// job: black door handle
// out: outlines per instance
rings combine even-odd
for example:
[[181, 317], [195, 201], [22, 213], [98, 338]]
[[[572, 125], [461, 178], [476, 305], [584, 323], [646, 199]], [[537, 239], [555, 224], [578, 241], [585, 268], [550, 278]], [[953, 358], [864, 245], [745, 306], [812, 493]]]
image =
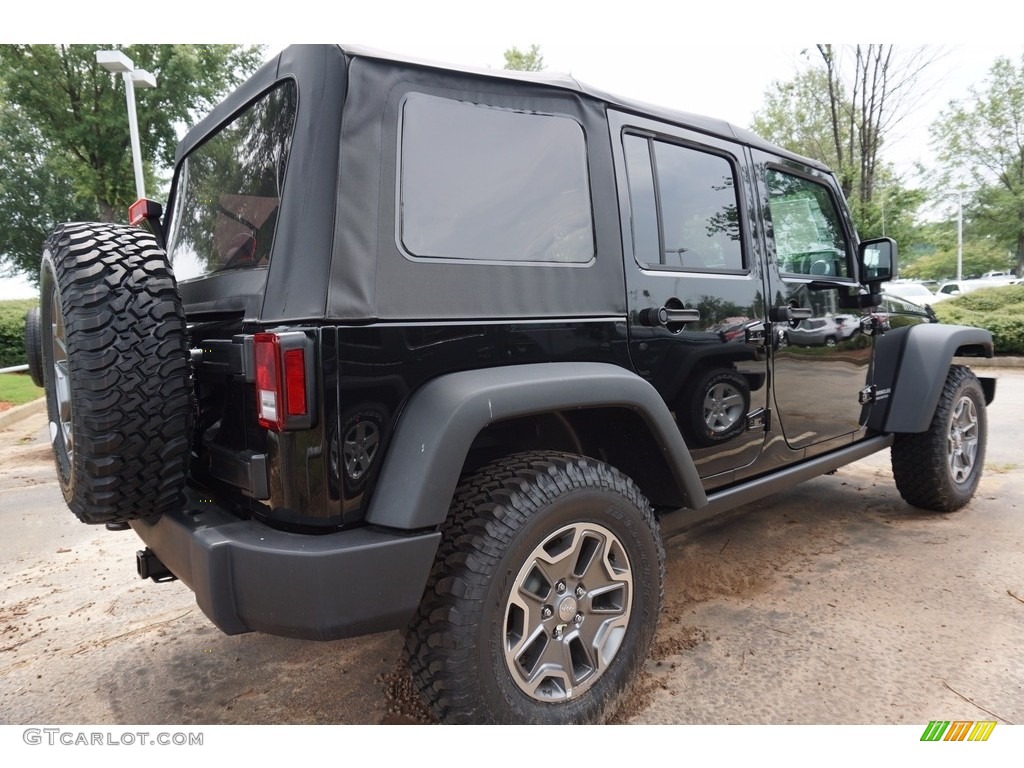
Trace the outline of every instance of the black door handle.
[[683, 324], [691, 322], [697, 322], [702, 318], [698, 309], [670, 308], [664, 307], [649, 308], [639, 311], [639, 320], [642, 325], [654, 327], [666, 327], [670, 324]]
[[774, 322], [795, 322], [813, 317], [813, 311], [811, 308], [788, 305], [773, 307], [771, 310], [771, 320]]

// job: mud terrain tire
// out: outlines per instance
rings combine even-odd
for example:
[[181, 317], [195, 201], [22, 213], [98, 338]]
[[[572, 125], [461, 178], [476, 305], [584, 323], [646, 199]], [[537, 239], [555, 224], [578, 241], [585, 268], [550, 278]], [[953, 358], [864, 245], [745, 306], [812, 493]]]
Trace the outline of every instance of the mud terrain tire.
[[44, 244], [41, 268], [41, 346], [50, 434], [60, 485], [67, 504], [82, 522], [93, 524], [122, 523], [136, 518], [155, 516], [178, 502], [186, 482], [193, 417], [189, 349], [182, 305], [166, 254], [149, 232], [120, 225], [75, 223], [59, 226]]
[[420, 607], [406, 635], [407, 658], [416, 684], [441, 721], [452, 723], [601, 723], [610, 715], [648, 657], [662, 601], [665, 555], [650, 504], [631, 481], [612, 467], [589, 458], [562, 453], [522, 453], [489, 464], [465, 480], [456, 493], [442, 543]]
[[969, 368], [955, 365], [950, 368], [931, 423], [927, 432], [897, 435], [891, 450], [892, 469], [898, 490], [905, 501], [914, 506], [938, 512], [950, 512], [964, 506], [973, 496], [981, 476], [984, 462], [987, 428], [985, 396], [979, 381]]

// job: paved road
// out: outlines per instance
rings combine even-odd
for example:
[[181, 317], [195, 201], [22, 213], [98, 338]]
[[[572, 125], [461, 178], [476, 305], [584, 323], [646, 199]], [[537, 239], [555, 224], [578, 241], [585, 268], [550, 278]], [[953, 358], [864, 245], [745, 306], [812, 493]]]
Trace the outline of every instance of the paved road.
[[[652, 656], [617, 719], [627, 723], [925, 723], [933, 719], [993, 719], [1024, 724], [1024, 660], [1018, 650], [1024, 631], [1024, 420], [1024, 372], [1001, 371], [997, 400], [991, 409], [988, 469], [975, 502], [954, 515], [925, 514], [903, 505], [892, 484], [887, 455], [877, 456], [746, 508], [741, 515], [668, 543], [666, 603]], [[0, 433], [0, 671], [0, 723], [194, 724], [199, 723], [409, 723], [427, 718], [409, 691], [397, 633], [320, 644], [254, 635], [227, 637], [211, 627], [181, 583], [154, 585], [134, 577], [135, 536], [79, 525], [62, 504], [50, 461], [43, 422], [37, 417]]]

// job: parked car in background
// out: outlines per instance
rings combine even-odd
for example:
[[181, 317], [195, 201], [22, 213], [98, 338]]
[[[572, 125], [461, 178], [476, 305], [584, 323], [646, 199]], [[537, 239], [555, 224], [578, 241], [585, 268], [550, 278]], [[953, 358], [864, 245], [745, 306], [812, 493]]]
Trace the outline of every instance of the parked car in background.
[[947, 300], [951, 298], [981, 289], [1013, 284], [1015, 278], [1009, 277], [990, 277], [989, 278], [962, 280], [958, 281], [954, 280], [943, 283], [936, 291], [933, 303]]
[[914, 282], [894, 281], [886, 285], [887, 295], [898, 297], [909, 301], [919, 305], [929, 305], [936, 300], [935, 294], [921, 282]]
[[810, 318], [802, 320], [794, 327], [788, 329], [783, 332], [782, 340], [787, 344], [807, 347], [816, 346], [832, 346], [853, 336], [860, 328], [859, 319], [851, 315], [837, 315], [833, 317]]

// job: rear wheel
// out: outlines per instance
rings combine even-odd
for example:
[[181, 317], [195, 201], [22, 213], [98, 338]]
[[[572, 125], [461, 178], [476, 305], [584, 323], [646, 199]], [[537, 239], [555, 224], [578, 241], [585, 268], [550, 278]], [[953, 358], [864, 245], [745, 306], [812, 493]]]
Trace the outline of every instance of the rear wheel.
[[649, 652], [662, 599], [664, 552], [649, 503], [630, 480], [605, 464], [574, 455], [526, 453], [488, 465], [459, 486], [441, 550], [417, 616], [407, 635], [407, 656], [418, 686], [440, 719], [452, 723], [597, 723], [611, 714], [620, 695], [633, 680]]
[[41, 266], [41, 355], [51, 436], [60, 486], [70, 508], [84, 523], [118, 523], [160, 513], [178, 501], [184, 488], [190, 451], [192, 405], [189, 354], [183, 311], [167, 256], [148, 232], [123, 226], [106, 224], [66, 224], [56, 230], [45, 243]]
[[971, 370], [964, 366], [951, 366], [929, 429], [923, 433], [897, 435], [891, 451], [893, 472], [897, 487], [904, 500], [915, 506], [935, 511], [948, 512], [962, 507], [972, 498], [980, 480], [984, 462], [987, 428], [985, 397], [980, 383]]

